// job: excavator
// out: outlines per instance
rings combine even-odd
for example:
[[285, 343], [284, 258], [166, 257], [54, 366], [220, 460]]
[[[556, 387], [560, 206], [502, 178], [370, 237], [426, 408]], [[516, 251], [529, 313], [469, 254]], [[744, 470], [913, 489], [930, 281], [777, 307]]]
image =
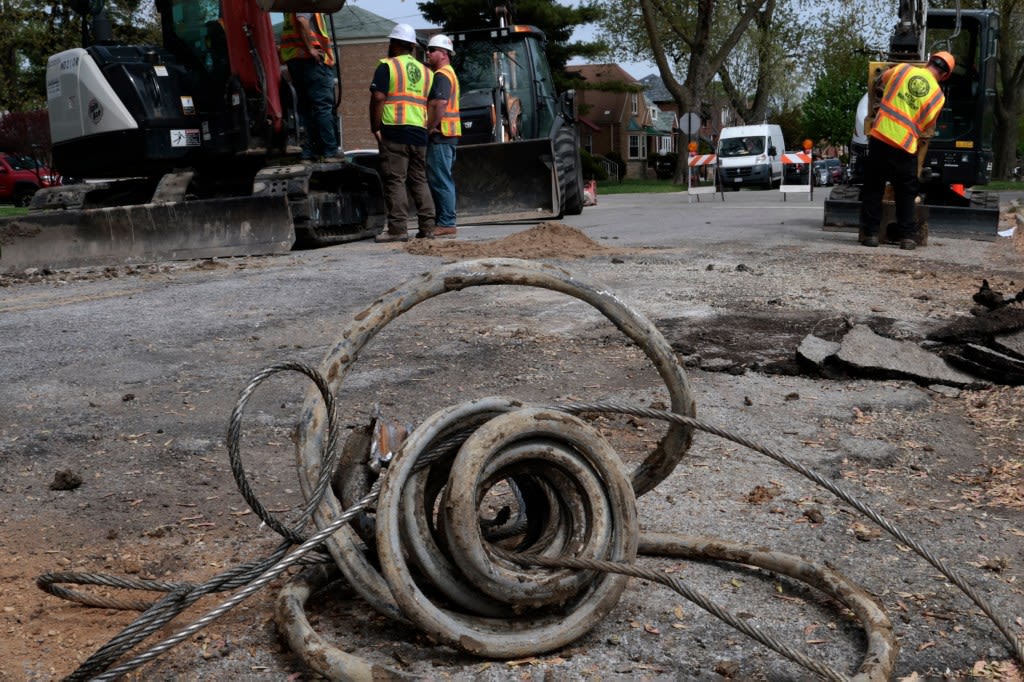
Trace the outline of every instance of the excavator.
[[930, 52], [941, 49], [951, 52], [957, 61], [955, 71], [942, 85], [946, 100], [933, 137], [919, 147], [920, 189], [930, 232], [987, 238], [996, 237], [999, 215], [999, 199], [996, 193], [971, 189], [989, 183], [992, 173], [996, 63], [999, 15], [992, 9], [929, 9], [924, 0], [900, 0], [898, 21], [890, 39], [888, 60], [869, 64], [868, 90], [858, 106], [848, 167], [850, 171], [847, 183], [834, 187], [825, 202], [824, 221], [825, 226], [854, 227], [859, 225], [859, 193], [868, 144], [867, 132], [880, 95], [874, 85], [879, 74], [896, 62], [924, 62]]
[[[288, 252], [295, 246], [323, 246], [373, 237], [386, 222], [382, 187], [374, 162], [363, 159], [307, 165], [299, 164], [302, 127], [297, 115], [297, 95], [281, 69], [270, 12], [338, 12], [346, 0], [154, 0], [161, 24], [161, 45], [124, 45], [113, 39], [101, 0], [78, 0], [74, 5], [83, 15], [83, 47], [63, 51], [47, 60], [46, 86], [54, 168], [82, 181], [36, 192], [28, 214], [0, 222], [0, 272]], [[583, 193], [573, 93], [557, 94], [543, 50], [544, 34], [532, 27], [510, 25], [503, 19], [499, 27], [454, 35], [460, 68], [479, 77], [463, 89], [468, 135], [454, 166], [463, 223], [547, 219], [581, 211]], [[520, 118], [509, 117], [518, 102]]]
[[[29, 213], [0, 225], [0, 270], [11, 272], [30, 267], [66, 267], [286, 252], [296, 244], [323, 245], [370, 237], [381, 230], [385, 217], [380, 180], [374, 172], [350, 163], [303, 165], [298, 162], [301, 129], [296, 112], [296, 93], [282, 74], [269, 11], [281, 9], [271, 0], [191, 0], [158, 0], [162, 45], [124, 45], [113, 39], [102, 0], [86, 0], [75, 4], [83, 17], [85, 47], [69, 49], [48, 58], [46, 89], [54, 165], [65, 176], [83, 180], [35, 193]], [[333, 0], [333, 5], [307, 0], [308, 10], [339, 10], [345, 0]]]

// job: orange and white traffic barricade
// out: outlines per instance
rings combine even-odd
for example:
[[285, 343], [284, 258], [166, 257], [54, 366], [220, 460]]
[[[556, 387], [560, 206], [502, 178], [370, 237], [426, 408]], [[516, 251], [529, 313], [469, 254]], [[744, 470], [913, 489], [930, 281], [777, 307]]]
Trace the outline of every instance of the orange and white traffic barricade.
[[[688, 158], [687, 185], [688, 203], [692, 202], [692, 198], [696, 196], [699, 203], [701, 194], [712, 194], [721, 190], [717, 181], [718, 161], [716, 154], [696, 154], [695, 143], [691, 143], [691, 150]], [[724, 202], [724, 192], [722, 192], [722, 199]]]
[[785, 201], [789, 193], [807, 193], [809, 202], [813, 198], [812, 157], [811, 151], [812, 145], [811, 140], [805, 140], [803, 144], [804, 150], [797, 152], [785, 152], [780, 156], [783, 166], [782, 179], [780, 190]]

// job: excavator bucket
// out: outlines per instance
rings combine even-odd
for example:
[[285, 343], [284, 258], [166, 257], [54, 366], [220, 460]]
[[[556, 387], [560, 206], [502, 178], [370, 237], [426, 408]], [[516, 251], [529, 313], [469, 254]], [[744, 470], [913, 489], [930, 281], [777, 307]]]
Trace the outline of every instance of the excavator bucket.
[[531, 140], [458, 146], [453, 171], [457, 195], [457, 216], [460, 224], [482, 224], [558, 218], [562, 216], [560, 187], [554, 160], [554, 148], [549, 138]]
[[[936, 204], [926, 203], [928, 210], [928, 229], [931, 234], [954, 237], [990, 240], [997, 239], [1000, 211], [998, 194], [976, 191], [964, 200], [964, 205]], [[825, 202], [824, 219], [823, 223], [826, 229], [835, 228], [858, 228], [860, 223], [859, 187], [836, 185]]]
[[289, 252], [296, 238], [286, 196], [259, 196], [138, 205], [80, 210], [32, 212], [0, 223], [0, 273], [16, 273], [31, 267], [53, 269], [246, 255], [279, 254]]

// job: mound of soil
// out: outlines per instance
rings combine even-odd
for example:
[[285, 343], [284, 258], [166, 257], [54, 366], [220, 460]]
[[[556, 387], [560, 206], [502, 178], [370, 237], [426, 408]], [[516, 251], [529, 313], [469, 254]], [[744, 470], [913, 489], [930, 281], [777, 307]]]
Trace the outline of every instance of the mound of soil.
[[446, 240], [435, 239], [410, 241], [407, 245], [408, 252], [417, 255], [436, 256], [452, 260], [497, 257], [532, 259], [550, 258], [557, 259], [578, 259], [610, 252], [608, 248], [593, 241], [580, 230], [558, 222], [548, 221], [499, 239], [482, 241]]

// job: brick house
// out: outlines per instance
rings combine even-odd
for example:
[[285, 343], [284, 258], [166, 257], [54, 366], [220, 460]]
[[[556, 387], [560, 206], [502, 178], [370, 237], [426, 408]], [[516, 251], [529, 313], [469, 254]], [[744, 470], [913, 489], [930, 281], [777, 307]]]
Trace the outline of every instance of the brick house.
[[[694, 132], [688, 135], [686, 131], [678, 131], [677, 150], [685, 151], [689, 141], [696, 141], [713, 149], [715, 145], [722, 127], [727, 124], [729, 108], [723, 104], [716, 107], [719, 111], [718, 120], [701, 116], [698, 129]], [[680, 116], [677, 104], [662, 80], [658, 75], [652, 74], [641, 79], [646, 94], [656, 107], [663, 112], [674, 112], [678, 123]]]
[[673, 130], [676, 118], [672, 112], [662, 112], [645, 96], [642, 83], [631, 76], [617, 64], [586, 64], [566, 67], [567, 72], [578, 74], [589, 87], [581, 87], [576, 90], [577, 111], [580, 122], [580, 135], [581, 147], [596, 156], [604, 156], [612, 152], [619, 154], [626, 163], [625, 177], [633, 178], [655, 177], [648, 163], [649, 157], [662, 151], [676, 151]]

